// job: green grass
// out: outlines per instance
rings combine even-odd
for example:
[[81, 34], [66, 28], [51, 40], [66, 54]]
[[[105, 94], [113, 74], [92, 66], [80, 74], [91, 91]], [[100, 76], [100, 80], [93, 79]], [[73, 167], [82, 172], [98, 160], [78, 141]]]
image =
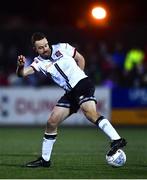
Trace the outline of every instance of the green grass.
[[58, 136], [54, 149], [52, 156], [52, 166], [49, 168], [38, 168], [33, 169], [22, 167], [22, 165], [29, 161], [36, 159], [41, 151], [41, 147], [42, 139], [44, 133], [44, 129], [42, 127], [38, 128], [24, 128], [15, 127], [11, 128], [0, 128], [0, 178], [3, 179], [71, 179], [137, 179], [142, 179], [147, 178], [147, 146], [146, 139], [147, 133], [146, 128], [117, 128], [120, 134], [126, 138], [128, 142], [128, 145], [125, 150], [127, 157], [127, 162], [125, 166], [120, 168], [113, 168], [106, 164], [105, 159], [105, 155], [108, 149], [109, 139], [100, 131], [95, 128], [79, 128], [75, 127], [69, 128], [62, 127], [59, 129]]

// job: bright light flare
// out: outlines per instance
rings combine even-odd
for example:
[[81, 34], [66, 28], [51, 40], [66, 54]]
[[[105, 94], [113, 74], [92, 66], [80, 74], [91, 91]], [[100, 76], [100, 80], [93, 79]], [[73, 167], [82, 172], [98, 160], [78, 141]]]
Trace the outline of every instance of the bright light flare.
[[92, 16], [96, 19], [104, 19], [105, 18], [107, 13], [106, 14], [106, 10], [102, 7], [95, 7], [94, 9], [93, 7], [91, 14], [92, 12]]

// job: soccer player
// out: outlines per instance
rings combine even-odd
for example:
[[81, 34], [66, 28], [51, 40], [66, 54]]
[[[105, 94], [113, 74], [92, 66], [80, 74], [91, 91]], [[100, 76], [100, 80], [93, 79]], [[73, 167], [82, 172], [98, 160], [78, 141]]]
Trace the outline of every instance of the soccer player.
[[127, 143], [125, 139], [120, 137], [120, 136], [111, 124], [106, 118], [96, 111], [96, 100], [94, 94], [95, 89], [93, 84], [85, 73], [84, 71], [85, 61], [84, 57], [73, 47], [67, 43], [59, 43], [55, 45], [49, 45], [47, 38], [42, 32], [37, 32], [32, 35], [31, 39], [32, 43], [34, 49], [38, 55], [30, 66], [24, 67], [25, 61], [25, 56], [21, 55], [18, 56], [16, 73], [19, 77], [23, 77], [27, 76], [36, 72], [41, 72], [45, 75], [51, 77], [54, 82], [65, 90], [65, 94], [61, 97], [53, 109], [51, 114], [47, 122], [46, 126], [43, 140], [42, 145], [42, 154], [37, 160], [26, 163], [26, 167], [49, 167], [51, 164], [51, 155], [54, 143], [55, 143], [57, 134], [57, 129], [60, 123], [72, 114], [78, 112], [76, 111], [80, 108], [88, 120], [95, 124], [98, 127], [110, 138], [111, 142], [110, 149], [107, 154], [109, 156], [114, 154], [119, 148], [123, 148]]

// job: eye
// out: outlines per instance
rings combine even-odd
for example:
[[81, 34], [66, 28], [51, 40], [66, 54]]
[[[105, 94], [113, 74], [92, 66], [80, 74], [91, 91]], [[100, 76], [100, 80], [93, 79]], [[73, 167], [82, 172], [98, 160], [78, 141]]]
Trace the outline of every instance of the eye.
[[48, 47], [48, 44], [45, 44], [45, 47]]
[[44, 48], [41, 46], [37, 48], [40, 50]]

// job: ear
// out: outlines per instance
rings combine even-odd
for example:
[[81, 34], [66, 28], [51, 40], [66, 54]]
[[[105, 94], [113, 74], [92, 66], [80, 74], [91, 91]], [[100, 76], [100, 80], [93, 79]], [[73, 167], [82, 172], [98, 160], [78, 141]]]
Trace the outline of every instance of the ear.
[[35, 46], [33, 46], [33, 49], [36, 53], [36, 49]]

